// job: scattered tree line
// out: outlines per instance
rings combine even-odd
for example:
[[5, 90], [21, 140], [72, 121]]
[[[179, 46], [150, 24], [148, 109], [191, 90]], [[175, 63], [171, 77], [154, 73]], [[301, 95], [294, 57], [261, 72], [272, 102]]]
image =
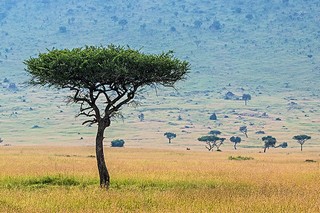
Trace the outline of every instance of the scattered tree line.
[[[221, 147], [226, 139], [227, 138], [219, 137], [217, 136], [221, 134], [221, 132], [217, 130], [212, 130], [206, 135], [198, 138], [198, 141], [203, 142], [207, 143], [206, 144], [205, 146], [208, 151], [213, 151], [214, 148], [216, 148], [216, 151], [221, 151], [220, 147]], [[285, 148], [289, 147], [287, 142], [283, 142], [276, 146], [277, 140], [275, 137], [271, 136], [266, 136], [261, 138], [261, 139], [264, 143], [263, 148], [263, 152], [266, 152], [267, 149], [272, 148]], [[301, 151], [303, 150], [302, 148], [304, 144], [307, 140], [311, 139], [311, 137], [307, 135], [297, 135], [292, 138], [295, 140], [301, 145]], [[241, 137], [236, 136], [232, 136], [229, 140], [234, 144], [233, 146], [236, 151], [237, 148], [237, 144], [241, 143], [242, 140]], [[240, 127], [240, 131], [244, 133], [245, 133], [246, 137], [248, 137], [247, 134], [247, 130], [246, 126], [242, 126], [244, 127]]]

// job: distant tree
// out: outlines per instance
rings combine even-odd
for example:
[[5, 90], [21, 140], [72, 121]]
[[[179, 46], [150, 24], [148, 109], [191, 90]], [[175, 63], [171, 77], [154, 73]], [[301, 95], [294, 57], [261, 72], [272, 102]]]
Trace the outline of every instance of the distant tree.
[[59, 29], [59, 33], [66, 33], [67, 32], [67, 28], [64, 26], [60, 26]]
[[209, 135], [211, 136], [203, 136], [197, 139], [199, 140], [197, 141], [206, 142], [207, 145], [205, 147], [209, 150], [207, 151], [212, 151], [215, 146], [217, 150], [217, 151], [221, 151], [220, 148], [220, 147], [223, 143], [225, 139], [226, 138], [221, 138], [214, 135]]
[[287, 142], [284, 142], [282, 143], [275, 147], [276, 148], [280, 148], [278, 147], [283, 148], [287, 148], [288, 144]]
[[195, 40], [194, 43], [195, 43], [198, 48], [201, 42], [201, 40]]
[[243, 100], [245, 101], [245, 105], [247, 105], [247, 103], [250, 99], [251, 101], [251, 95], [249, 94], [243, 94], [242, 99]]
[[252, 14], [248, 14], [245, 16], [248, 20], [252, 20], [254, 18]]
[[245, 135], [248, 139], [247, 130], [247, 126], [241, 126], [239, 129], [239, 131], [243, 133], [244, 135], [245, 133]]
[[223, 26], [219, 21], [215, 20], [209, 27], [210, 30], [214, 31], [222, 29]]
[[235, 151], [237, 148], [237, 144], [240, 143], [241, 143], [241, 138], [239, 137], [232, 136], [230, 139], [231, 142], [234, 143], [234, 147]]
[[143, 31], [146, 29], [146, 24], [145, 23], [141, 25], [140, 26], [140, 30]]
[[118, 21], [118, 24], [122, 27], [122, 31], [124, 28], [128, 23], [129, 22], [125, 19], [122, 19]]
[[138, 117], [141, 122], [144, 121], [144, 114], [142, 113], [141, 112], [138, 116]]
[[212, 130], [207, 134], [214, 135], [216, 136], [221, 134], [221, 131], [217, 130]]
[[216, 113], [214, 113], [208, 118], [211, 120], [217, 120], [217, 116]]
[[278, 142], [275, 140], [277, 139], [271, 136], [264, 136], [266, 137], [262, 137], [262, 139], [264, 142], [264, 151], [265, 153], [267, 148], [269, 149], [271, 147], [275, 147], [276, 142]]
[[168, 132], [164, 133], [164, 137], [165, 135], [169, 141], [170, 144], [171, 142], [171, 140], [175, 138], [176, 138], [176, 134], [171, 132]]
[[176, 32], [176, 28], [173, 26], [171, 26], [170, 29], [171, 32]]
[[0, 137], [0, 143], [4, 142], [3, 141], [2, 137], [1, 139]]
[[300, 144], [301, 148], [301, 152], [303, 150], [303, 146], [306, 141], [310, 139], [311, 139], [311, 137], [307, 135], [297, 135], [293, 137], [294, 140], [298, 140], [296, 141]]
[[175, 82], [184, 79], [189, 69], [189, 63], [185, 61], [181, 61], [174, 57], [172, 51], [160, 54], [145, 54], [131, 48], [112, 45], [104, 47], [87, 46], [83, 48], [66, 49], [62, 50], [54, 49], [46, 53], [40, 53], [38, 57], [29, 59], [24, 62], [27, 66], [26, 70], [31, 76], [30, 83], [34, 85], [46, 86], [51, 86], [60, 89], [70, 89], [74, 94], [69, 97], [69, 101], [80, 105], [80, 111], [78, 116], [82, 115], [88, 118], [83, 124], [97, 124], [96, 147], [96, 155], [101, 187], [108, 188], [110, 183], [110, 176], [105, 162], [103, 144], [105, 129], [111, 125], [111, 119], [119, 115], [122, 107], [133, 102], [134, 98], [140, 89], [151, 85], [156, 86], [174, 87]]
[[202, 26], [202, 21], [198, 20], [197, 20], [195, 21], [194, 22], [194, 27], [198, 29]]
[[117, 16], [112, 16], [111, 18], [113, 22], [118, 22], [118, 20], [119, 20]]
[[123, 147], [125, 143], [126, 142], [122, 139], [115, 139], [117, 140], [112, 140], [111, 143], [111, 147]]

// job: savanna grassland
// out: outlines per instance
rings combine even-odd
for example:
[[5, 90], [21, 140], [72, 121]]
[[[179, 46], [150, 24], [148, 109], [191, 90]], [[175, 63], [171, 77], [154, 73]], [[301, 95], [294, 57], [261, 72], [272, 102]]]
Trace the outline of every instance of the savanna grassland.
[[7, 212], [320, 212], [320, 206], [320, 180], [319, 151], [310, 149], [303, 152], [293, 150], [287, 151], [273, 149], [264, 154], [254, 150], [243, 150], [222, 152], [178, 151], [157, 149], [111, 148], [106, 149], [107, 162], [111, 173], [111, 187], [107, 192], [99, 188], [94, 154], [94, 147], [51, 147], [47, 146], [9, 147], [1, 146], [0, 151], [0, 212]]
[[[0, 0], [0, 137], [2, 141], [0, 148], [0, 212], [320, 212], [320, 157], [319, 153], [320, 129], [320, 68], [319, 17], [320, 5], [318, 0], [271, 0], [261, 1], [247, 0], [217, 1], [173, 0], [154, 1], [134, 0], [87, 1], [41, 0]], [[29, 80], [23, 61], [49, 49], [82, 47], [86, 45], [107, 45], [111, 43], [133, 47], [147, 53], [159, 53], [172, 49], [176, 56], [191, 63], [191, 70], [187, 80], [176, 84], [176, 90], [160, 88], [144, 89], [135, 99], [141, 104], [136, 108], [126, 107], [122, 110], [123, 119], [114, 120], [106, 132], [106, 159], [111, 175], [111, 187], [107, 192], [100, 189], [94, 149], [95, 126], [80, 126], [85, 118], [75, 118], [80, 106], [65, 104], [70, 91], [33, 87], [25, 83]], [[211, 130], [219, 130], [226, 140], [220, 152], [208, 152], [197, 138], [207, 134]], [[270, 149], [263, 153], [262, 137], [268, 135], [278, 138], [276, 143], [289, 142], [286, 149]], [[231, 92], [240, 97], [244, 94], [249, 94], [253, 97], [246, 106], [242, 100], [224, 100], [226, 92]], [[299, 149], [299, 144], [291, 138], [299, 134], [306, 134], [312, 137], [304, 146], [303, 153]], [[108, 148], [112, 139], [125, 139], [125, 148], [117, 149]], [[235, 152], [229, 140], [230, 136], [238, 136], [243, 139]], [[164, 136], [164, 132], [175, 132], [177, 136], [170, 145]], [[248, 126], [248, 139], [238, 129], [242, 126]], [[214, 121], [208, 119], [214, 112], [218, 118]], [[141, 112], [145, 118], [141, 123], [138, 117]], [[255, 134], [263, 130], [266, 134]]]

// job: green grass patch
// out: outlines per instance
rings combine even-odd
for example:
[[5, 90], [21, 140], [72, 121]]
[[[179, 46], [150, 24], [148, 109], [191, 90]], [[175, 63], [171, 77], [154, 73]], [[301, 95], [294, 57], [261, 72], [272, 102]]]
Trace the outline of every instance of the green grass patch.
[[6, 188], [10, 189], [17, 188], [28, 188], [30, 189], [35, 188], [56, 187], [54, 186], [63, 187], [74, 187], [76, 186], [81, 187], [85, 187], [91, 185], [96, 184], [99, 182], [97, 180], [87, 179], [85, 179], [78, 177], [59, 175], [46, 175], [48, 176], [32, 177], [7, 177], [0, 180], [0, 188]]
[[116, 179], [111, 182], [111, 189], [126, 190], [140, 190], [144, 191], [153, 190], [161, 191], [174, 190], [187, 190], [210, 189], [216, 189], [221, 188], [236, 189], [251, 190], [253, 186], [249, 184], [241, 182], [236, 182], [225, 180], [212, 179], [204, 180], [194, 180], [196, 179], [188, 180], [157, 180], [151, 179], [153, 180], [139, 179]]
[[254, 160], [254, 158], [253, 157], [239, 156], [229, 156], [228, 159], [231, 160], [236, 160], [240, 161], [247, 160]]
[[[158, 191], [177, 190], [209, 189], [227, 188], [230, 189], [241, 189], [246, 191], [251, 189], [252, 185], [246, 183], [240, 182], [234, 182], [226, 180], [209, 179], [207, 180], [169, 180], [147, 179], [123, 178], [119, 178], [111, 180], [110, 190], [120, 190], [147, 191], [154, 190]], [[51, 187], [60, 188], [66, 188], [77, 187], [75, 188], [99, 187], [99, 183], [98, 179], [94, 179], [69, 176], [57, 175], [48, 176], [34, 177], [7, 177], [0, 179], [0, 189], [9, 189], [13, 190], [18, 189], [27, 190], [34, 189], [53, 188]]]

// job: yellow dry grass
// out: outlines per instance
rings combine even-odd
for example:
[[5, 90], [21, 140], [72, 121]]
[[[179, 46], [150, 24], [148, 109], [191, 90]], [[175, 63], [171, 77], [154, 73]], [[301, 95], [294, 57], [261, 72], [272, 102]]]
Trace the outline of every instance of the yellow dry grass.
[[[320, 156], [318, 150], [308, 150], [304, 153], [289, 149], [285, 150], [271, 150], [267, 153], [258, 153], [258, 150], [246, 150], [218, 152], [194, 151], [160, 150], [153, 149], [111, 148], [106, 148], [106, 159], [111, 175], [111, 188], [107, 192], [99, 188], [94, 153], [94, 147], [54, 147], [43, 146], [27, 147], [7, 147], [1, 146], [0, 151], [0, 212], [320, 212], [320, 165]], [[247, 161], [228, 160], [228, 157], [237, 155], [255, 158]], [[306, 162], [307, 158], [317, 162]]]

